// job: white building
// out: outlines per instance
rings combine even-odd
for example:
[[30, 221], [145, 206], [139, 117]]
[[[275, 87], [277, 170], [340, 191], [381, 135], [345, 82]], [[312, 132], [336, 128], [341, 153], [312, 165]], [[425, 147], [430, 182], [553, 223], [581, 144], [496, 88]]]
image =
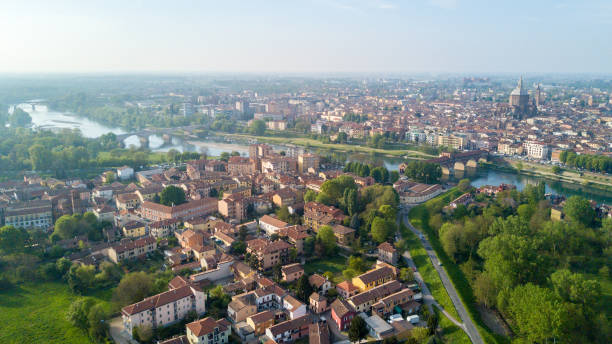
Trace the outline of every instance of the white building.
[[259, 227], [262, 229], [270, 236], [278, 233], [280, 228], [284, 228], [288, 226], [288, 224], [287, 223], [276, 218], [274, 218], [268, 215], [265, 215], [259, 219]]
[[120, 180], [128, 180], [134, 178], [134, 169], [128, 166], [124, 166], [117, 169], [117, 175]]
[[195, 311], [198, 315], [202, 315], [205, 311], [206, 293], [198, 287], [191, 285], [184, 285], [184, 286], [147, 298], [137, 303], [124, 307], [121, 312], [125, 330], [131, 334], [134, 327], [146, 325], [154, 328], [166, 326], [177, 322], [183, 319], [191, 311]]
[[546, 144], [538, 142], [531, 141], [523, 142], [523, 146], [528, 157], [540, 160], [548, 160], [550, 149]]

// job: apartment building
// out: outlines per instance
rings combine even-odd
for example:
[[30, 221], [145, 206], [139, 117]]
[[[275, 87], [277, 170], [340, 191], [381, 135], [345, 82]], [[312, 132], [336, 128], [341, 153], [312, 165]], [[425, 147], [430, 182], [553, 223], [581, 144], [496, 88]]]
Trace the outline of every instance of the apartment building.
[[307, 153], [298, 155], [298, 172], [303, 174], [308, 173], [312, 170], [314, 174], [318, 173], [320, 160], [318, 155], [314, 154]]
[[374, 304], [381, 299], [387, 296], [397, 292], [402, 289], [401, 283], [396, 280], [392, 280], [388, 282], [379, 286], [350, 297], [347, 301], [354, 308], [356, 312], [369, 312]]
[[549, 158], [550, 149], [548, 145], [544, 143], [531, 141], [523, 142], [523, 145], [526, 155], [531, 158], [541, 160], [548, 160]]
[[277, 343], [280, 344], [293, 342], [301, 338], [308, 336], [309, 327], [311, 320], [309, 315], [304, 315], [304, 316], [277, 324], [266, 329], [266, 336]]
[[206, 197], [198, 200], [193, 200], [186, 203], [174, 206], [167, 206], [147, 201], [143, 202], [139, 210], [142, 217], [149, 220], [156, 221], [171, 219], [187, 219], [198, 216], [205, 216], [218, 211], [218, 199]]
[[292, 246], [283, 240], [277, 240], [271, 243], [270, 240], [258, 238], [259, 239], [254, 239], [247, 242], [247, 252], [257, 257], [259, 262], [259, 269], [264, 271], [270, 269], [278, 264], [284, 265], [288, 260], [289, 250]]
[[272, 217], [268, 215], [263, 215], [259, 220], [259, 227], [262, 229], [270, 236], [274, 234], [278, 234], [280, 229], [288, 226], [288, 223], [287, 223], [276, 218]]
[[316, 232], [320, 227], [324, 225], [328, 225], [341, 224], [346, 216], [345, 216], [341, 210], [331, 206], [327, 206], [319, 203], [313, 202], [307, 202], [304, 207], [304, 224]]
[[110, 260], [116, 263], [127, 259], [131, 259], [143, 256], [157, 249], [157, 242], [154, 237], [147, 236], [142, 238], [135, 240], [124, 239], [118, 244], [111, 246], [108, 251], [108, 255]]
[[229, 158], [227, 167], [230, 174], [235, 175], [246, 175], [251, 174], [256, 172], [256, 168], [257, 166], [255, 161], [251, 159], [246, 157], [233, 156]]
[[45, 200], [38, 200], [36, 201], [32, 201], [9, 204], [4, 211], [4, 223], [11, 226], [25, 228], [35, 228], [46, 229], [53, 226], [53, 214], [51, 201]]
[[229, 322], [225, 319], [215, 320], [210, 317], [208, 317], [186, 324], [186, 337], [190, 344], [227, 344], [231, 333], [231, 327]]
[[394, 270], [390, 267], [386, 266], [381, 266], [368, 271], [361, 275], [357, 276], [352, 279], [352, 284], [359, 288], [363, 292], [386, 283], [396, 278]]
[[124, 329], [131, 334], [135, 326], [150, 326], [153, 328], [163, 327], [177, 322], [183, 319], [189, 312], [194, 311], [201, 316], [205, 311], [206, 293], [198, 287], [194, 285], [186, 285], [175, 289], [172, 289], [145, 299], [137, 303], [124, 307], [121, 311]]

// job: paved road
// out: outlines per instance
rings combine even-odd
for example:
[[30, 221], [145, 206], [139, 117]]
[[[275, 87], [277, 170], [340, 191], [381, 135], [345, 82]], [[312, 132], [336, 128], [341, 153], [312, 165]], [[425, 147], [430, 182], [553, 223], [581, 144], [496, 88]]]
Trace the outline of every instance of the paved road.
[[453, 318], [434, 301], [434, 305], [441, 309], [446, 316], [465, 331], [474, 344], [484, 344], [484, 341], [481, 336], [469, 315], [458, 294], [444, 268], [440, 265], [438, 257], [424, 234], [413, 226], [410, 222], [408, 217], [408, 213], [407, 211], [403, 213], [404, 222], [411, 231], [419, 237], [434, 267], [438, 273], [443, 284], [455, 307], [463, 323], [461, 324]]

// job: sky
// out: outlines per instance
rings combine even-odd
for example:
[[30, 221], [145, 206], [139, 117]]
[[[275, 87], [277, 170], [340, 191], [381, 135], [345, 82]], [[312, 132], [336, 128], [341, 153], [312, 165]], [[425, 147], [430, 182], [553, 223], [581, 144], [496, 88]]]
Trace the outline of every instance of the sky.
[[581, 73], [612, 74], [612, 0], [579, 0], [571, 1], [529, 0], [496, 1], [464, 0], [214, 0], [191, 1], [121, 0], [52, 0], [0, 0], [0, 73], [228, 72], [237, 73]]

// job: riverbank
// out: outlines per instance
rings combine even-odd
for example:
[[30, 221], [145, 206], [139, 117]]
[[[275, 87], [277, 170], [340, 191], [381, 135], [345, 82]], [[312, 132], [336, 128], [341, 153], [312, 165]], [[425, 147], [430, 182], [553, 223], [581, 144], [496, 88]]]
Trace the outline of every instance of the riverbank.
[[245, 134], [216, 133], [217, 136], [231, 137], [248, 141], [254, 141], [276, 144], [290, 144], [307, 148], [315, 148], [348, 153], [356, 153], [377, 154], [390, 157], [403, 157], [409, 159], [428, 159], [438, 157], [423, 152], [412, 150], [371, 148], [373, 147], [344, 144], [332, 144], [325, 143], [309, 138], [289, 138], [283, 137], [257, 136]]
[[491, 162], [482, 164], [482, 167], [497, 171], [536, 177], [555, 182], [563, 183], [569, 186], [574, 186], [577, 188], [588, 187], [604, 191], [612, 191], [612, 177], [594, 173], [588, 172], [579, 173], [579, 172], [564, 170], [557, 174], [554, 173], [551, 166], [522, 161], [517, 161], [505, 158], [498, 158]]

